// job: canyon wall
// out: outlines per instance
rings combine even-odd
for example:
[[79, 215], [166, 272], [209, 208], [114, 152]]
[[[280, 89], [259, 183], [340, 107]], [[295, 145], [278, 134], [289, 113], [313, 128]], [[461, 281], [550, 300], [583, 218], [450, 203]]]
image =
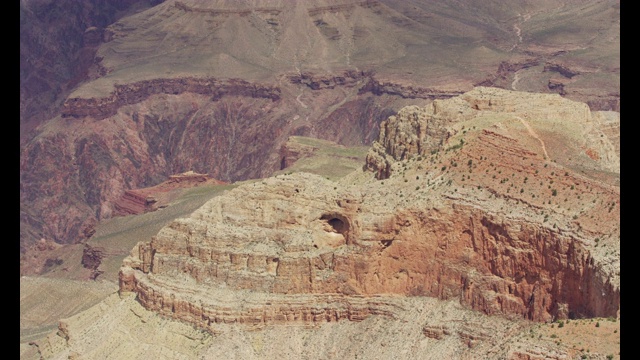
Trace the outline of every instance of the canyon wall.
[[159, 94], [171, 94], [175, 95], [187, 92], [202, 95], [210, 95], [213, 102], [224, 96], [241, 96], [255, 98], [266, 98], [275, 101], [280, 98], [280, 91], [277, 87], [264, 84], [254, 84], [240, 79], [218, 80], [214, 78], [176, 78], [174, 79], [156, 79], [121, 85], [116, 84], [114, 90], [110, 96], [105, 98], [69, 98], [64, 102], [61, 113], [63, 117], [77, 117], [90, 116], [97, 119], [101, 119], [115, 115], [118, 109], [122, 106], [141, 102], [152, 95]]
[[[283, 302], [302, 297], [321, 300], [330, 295], [351, 304], [355, 297], [375, 304], [361, 315], [374, 314], [380, 300], [399, 296], [423, 296], [458, 300], [461, 304], [483, 312], [539, 321], [570, 318], [616, 316], [620, 305], [619, 264], [614, 258], [620, 241], [610, 237], [619, 231], [619, 213], [611, 211], [619, 204], [619, 188], [576, 172], [559, 153], [586, 159], [596, 168], [611, 166], [608, 160], [588, 158], [584, 150], [573, 146], [600, 131], [587, 106], [552, 95], [534, 95], [481, 87], [456, 98], [434, 102], [426, 107], [407, 107], [381, 124], [380, 137], [370, 153], [383, 152], [390, 170], [386, 177], [379, 177], [381, 168], [367, 160], [370, 171], [351, 175], [359, 179], [334, 182], [312, 174], [281, 175], [238, 187], [225, 195], [211, 200], [188, 218], [175, 220], [150, 241], [140, 242], [125, 261], [120, 274], [120, 292], [136, 292], [143, 306], [206, 327], [219, 315], [204, 316], [200, 313], [221, 314], [225, 311], [235, 314], [224, 322], [249, 322], [243, 311], [229, 309], [228, 294], [264, 293]], [[576, 190], [582, 195], [553, 205], [559, 192], [546, 182], [563, 191]], [[179, 311], [172, 308], [172, 298], [185, 293], [192, 297]], [[321, 321], [340, 318], [333, 306], [319, 311]], [[252, 314], [254, 322], [284, 321], [285, 317]], [[308, 313], [294, 306], [292, 319], [311, 319]], [[559, 128], [560, 121], [587, 130], [576, 138], [575, 128]], [[539, 131], [544, 126], [554, 128], [561, 141]], [[503, 177], [499, 182], [489, 175], [491, 170]], [[508, 182], [523, 182], [521, 191]], [[603, 151], [608, 146], [604, 142], [593, 151]], [[256, 302], [273, 303], [256, 295]], [[605, 255], [597, 248], [598, 244], [608, 249]], [[201, 311], [186, 316], [194, 306]]]

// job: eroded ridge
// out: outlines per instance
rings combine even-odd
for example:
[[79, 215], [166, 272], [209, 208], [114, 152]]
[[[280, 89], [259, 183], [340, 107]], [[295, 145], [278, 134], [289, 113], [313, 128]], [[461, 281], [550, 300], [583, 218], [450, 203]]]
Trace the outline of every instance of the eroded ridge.
[[[554, 129], [557, 119], [584, 129], [592, 125], [587, 105], [560, 100], [553, 112], [541, 111], [539, 101], [546, 103], [559, 97], [529, 97], [524, 94], [485, 88], [448, 100], [438, 101], [428, 108], [407, 107], [383, 123], [380, 138], [372, 150], [383, 153], [390, 169], [384, 178], [368, 160], [369, 167], [385, 182], [374, 179], [368, 171], [352, 175], [366, 180], [334, 182], [320, 176], [304, 173], [281, 175], [237, 187], [222, 196], [212, 199], [188, 218], [175, 220], [149, 242], [140, 242], [125, 261], [120, 273], [120, 292], [136, 292], [142, 306], [207, 328], [215, 323], [238, 322], [254, 324], [293, 321], [359, 320], [372, 315], [394, 316], [394, 298], [409, 296], [425, 296], [457, 300], [462, 304], [485, 313], [542, 321], [565, 318], [617, 316], [620, 300], [619, 275], [619, 212], [619, 188], [576, 171], [559, 153], [586, 159], [592, 167], [603, 165], [583, 154], [585, 137], [577, 136], [571, 127], [551, 134], [540, 131], [544, 123]], [[560, 202], [557, 189], [582, 191], [581, 196]]]
[[266, 98], [275, 101], [280, 99], [280, 89], [276, 86], [254, 83], [239, 79], [231, 79], [223, 80], [212, 78], [200, 78], [188, 77], [186, 78], [156, 79], [136, 82], [122, 85], [116, 84], [114, 90], [110, 96], [103, 98], [71, 98], [66, 100], [62, 108], [62, 117], [78, 117], [91, 116], [98, 119], [102, 119], [114, 115], [121, 106], [138, 103], [155, 94], [179, 94], [187, 92], [211, 96], [212, 100], [217, 100], [225, 96], [245, 96], [255, 98]]

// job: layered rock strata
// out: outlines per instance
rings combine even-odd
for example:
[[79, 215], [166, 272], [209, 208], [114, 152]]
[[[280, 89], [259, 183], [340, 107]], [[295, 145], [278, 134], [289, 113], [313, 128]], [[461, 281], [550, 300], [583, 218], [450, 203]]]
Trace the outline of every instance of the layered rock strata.
[[[367, 173], [353, 174], [366, 184], [346, 180], [336, 183], [312, 174], [283, 175], [239, 187], [211, 201], [185, 219], [178, 219], [163, 229], [151, 241], [139, 243], [125, 261], [120, 274], [120, 292], [135, 291], [141, 304], [170, 316], [193, 322], [206, 328], [215, 321], [260, 322], [290, 319], [282, 313], [284, 304], [302, 298], [329, 304], [319, 310], [305, 310], [303, 305], [290, 306], [292, 319], [313, 319], [321, 321], [344, 318], [357, 319], [374, 314], [393, 315], [393, 309], [379, 310], [386, 298], [418, 295], [458, 300], [463, 304], [483, 312], [541, 321], [568, 317], [615, 316], [619, 308], [619, 259], [594, 251], [593, 244], [601, 240], [615, 250], [620, 244], [610, 237], [620, 231], [618, 214], [619, 188], [575, 172], [560, 154], [568, 152], [596, 168], [617, 167], [602, 159], [592, 160], [578, 144], [586, 144], [603, 153], [607, 148], [591, 142], [590, 133], [599, 131], [587, 106], [550, 95], [539, 96], [494, 89], [480, 88], [453, 99], [438, 101], [426, 108], [406, 108], [383, 124], [380, 139], [371, 152], [384, 151], [385, 166], [392, 169], [385, 181], [366, 180]], [[567, 191], [569, 186], [590, 189], [591, 195], [554, 206], [558, 190]], [[237, 293], [268, 300], [232, 310], [228, 296], [244, 298]], [[495, 181], [489, 175], [488, 161], [506, 180]], [[336, 304], [348, 304], [358, 316], [346, 315]], [[560, 127], [560, 122], [581, 128], [579, 135]], [[530, 184], [518, 191], [506, 182], [523, 181]], [[376, 162], [367, 161], [367, 166], [379, 176], [381, 169]], [[258, 315], [254, 309], [263, 306], [273, 315]], [[551, 135], [541, 132], [543, 124], [557, 131]], [[218, 316], [226, 311], [235, 314], [226, 320]], [[338, 303], [326, 302], [326, 296], [342, 299]], [[591, 219], [594, 214], [601, 214], [595, 224]], [[469, 343], [480, 339], [470, 335]]]
[[[528, 101], [523, 97], [511, 95], [507, 91], [494, 88], [477, 87], [476, 89], [447, 102], [435, 101], [429, 106], [422, 108], [416, 106], [403, 108], [398, 114], [381, 123], [379, 140], [373, 144], [367, 159], [367, 169], [376, 172], [378, 179], [389, 177], [392, 163], [416, 156], [426, 156], [443, 149], [443, 144], [456, 133], [460, 132], [449, 125], [487, 116], [492, 113], [497, 113], [511, 117], [512, 121], [520, 122], [527, 130], [532, 137], [537, 138], [542, 145], [543, 157], [548, 158], [547, 150], [530, 124], [544, 132], [553, 131], [562, 126], [554, 122], [562, 118], [579, 125], [583, 124], [581, 145], [586, 149], [593, 143], [600, 143], [597, 147], [604, 147], [603, 152], [607, 159], [591, 165], [613, 171], [619, 171], [619, 156], [615, 153], [609, 140], [595, 139], [599, 136], [604, 137], [603, 130], [609, 125], [600, 120], [613, 115], [610, 111], [604, 115], [600, 112], [591, 112], [586, 104], [568, 100], [556, 95], [542, 94], [531, 94], [527, 96]], [[463, 138], [461, 143], [453, 144], [454, 148], [460, 148], [465, 143]], [[551, 125], [554, 129], [543, 129], [547, 125]], [[612, 123], [616, 120], [604, 120], [608, 123]], [[486, 128], [485, 133], [493, 131]]]
[[224, 96], [245, 96], [255, 98], [266, 98], [274, 101], [280, 99], [280, 89], [276, 86], [253, 83], [239, 79], [220, 80], [213, 78], [173, 78], [169, 79], [156, 79], [120, 85], [114, 85], [114, 91], [107, 98], [85, 98], [79, 97], [67, 99], [63, 104], [61, 113], [63, 117], [76, 117], [91, 116], [97, 119], [101, 119], [115, 115], [118, 109], [125, 105], [138, 103], [155, 94], [180, 94], [186, 92], [211, 96], [211, 100], [215, 101]]
[[170, 175], [168, 180], [155, 186], [141, 189], [126, 190], [119, 200], [114, 203], [114, 215], [120, 216], [140, 214], [156, 210], [160, 208], [168, 206], [168, 203], [171, 198], [171, 193], [183, 189], [205, 185], [218, 185], [226, 183], [211, 178], [205, 174], [199, 174], [191, 171], [180, 174]]
[[413, 84], [405, 84], [395, 81], [386, 81], [380, 80], [375, 77], [375, 72], [371, 70], [363, 71], [347, 70], [338, 75], [321, 75], [307, 72], [297, 75], [289, 76], [290, 82], [296, 84], [302, 84], [313, 90], [332, 89], [336, 87], [359, 87], [358, 94], [370, 93], [379, 96], [384, 94], [398, 96], [405, 99], [444, 99], [460, 95], [464, 91], [447, 91], [434, 88], [424, 87], [417, 86]]

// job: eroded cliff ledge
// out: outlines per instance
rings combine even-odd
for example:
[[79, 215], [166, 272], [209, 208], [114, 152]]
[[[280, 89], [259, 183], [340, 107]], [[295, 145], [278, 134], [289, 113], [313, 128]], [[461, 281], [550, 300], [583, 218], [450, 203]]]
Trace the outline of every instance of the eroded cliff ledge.
[[[218, 323], [268, 323], [290, 321], [314, 322], [344, 319], [359, 320], [372, 314], [394, 316], [394, 297], [419, 295], [455, 300], [488, 314], [498, 314], [540, 321], [562, 318], [613, 316], [619, 311], [619, 187], [614, 183], [619, 163], [611, 144], [599, 129], [599, 123], [586, 106], [554, 95], [536, 95], [480, 87], [459, 97], [435, 102], [427, 108], [408, 107], [385, 122], [367, 165], [382, 181], [375, 179], [370, 171], [356, 172], [336, 182], [307, 173], [283, 175], [244, 185], [210, 201], [186, 219], [177, 219], [150, 241], [140, 242], [125, 261], [120, 273], [120, 292], [136, 292], [139, 301], [146, 308], [211, 329]], [[384, 161], [374, 162], [378, 154]]]
[[289, 76], [289, 80], [295, 84], [301, 84], [305, 85], [313, 90], [332, 89], [337, 86], [342, 87], [359, 87], [358, 94], [371, 93], [379, 96], [385, 94], [396, 96], [406, 99], [444, 99], [460, 95], [464, 91], [455, 91], [438, 89], [434, 88], [417, 86], [413, 84], [403, 84], [399, 82], [379, 80], [375, 76], [375, 72], [371, 70], [367, 71], [362, 71], [348, 70], [336, 75], [323, 75], [307, 72], [296, 75]]
[[211, 100], [217, 100], [224, 96], [244, 96], [254, 98], [266, 98], [274, 101], [280, 99], [280, 89], [276, 86], [254, 83], [239, 79], [229, 79], [223, 80], [212, 78], [204, 78], [187, 77], [183, 78], [154, 79], [121, 85], [116, 84], [110, 96], [102, 98], [87, 98], [77, 97], [67, 99], [63, 104], [61, 113], [63, 117], [76, 117], [91, 116], [97, 119], [101, 119], [115, 115], [118, 109], [125, 105], [138, 103], [155, 94], [170, 94], [175, 95], [187, 92], [192, 93], [211, 96]]

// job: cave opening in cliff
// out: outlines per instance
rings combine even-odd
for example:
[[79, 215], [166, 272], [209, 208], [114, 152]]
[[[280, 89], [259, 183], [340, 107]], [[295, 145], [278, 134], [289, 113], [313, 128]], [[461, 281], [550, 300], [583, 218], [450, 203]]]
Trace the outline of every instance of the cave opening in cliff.
[[342, 234], [345, 229], [345, 225], [343, 221], [337, 218], [333, 218], [328, 221], [328, 222], [334, 229], [337, 232]]
[[325, 214], [321, 216], [321, 220], [325, 220], [330, 225], [334, 232], [341, 234], [347, 239], [348, 236], [349, 226], [348, 220], [342, 216], [338, 214], [332, 213], [334, 214]]

